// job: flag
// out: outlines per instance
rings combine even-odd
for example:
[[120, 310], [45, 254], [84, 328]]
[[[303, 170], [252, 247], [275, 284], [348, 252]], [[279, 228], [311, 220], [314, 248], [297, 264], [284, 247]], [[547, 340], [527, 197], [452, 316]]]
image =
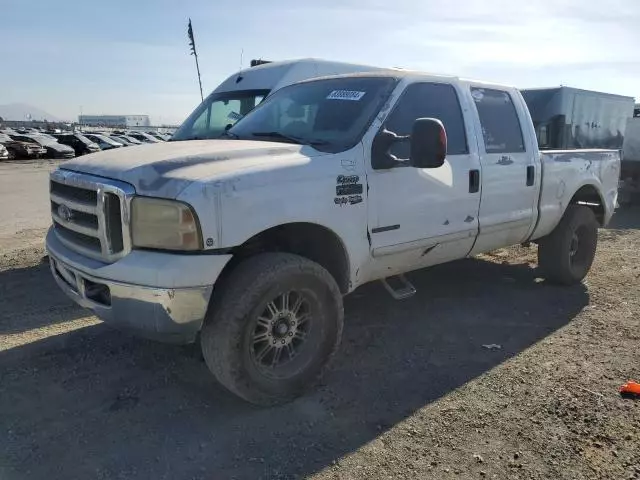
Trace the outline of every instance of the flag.
[[188, 32], [189, 43], [191, 51], [191, 55], [195, 55], [196, 53], [195, 41], [194, 39], [192, 26], [191, 21], [189, 17], [188, 30], [187, 34]]

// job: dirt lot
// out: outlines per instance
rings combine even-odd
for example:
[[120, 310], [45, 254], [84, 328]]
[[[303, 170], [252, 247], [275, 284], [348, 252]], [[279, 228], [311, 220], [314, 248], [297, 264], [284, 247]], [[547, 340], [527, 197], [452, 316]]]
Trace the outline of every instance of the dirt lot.
[[49, 172], [58, 165], [61, 161], [41, 159], [42, 160], [26, 160], [0, 161], [0, 254], [13, 247], [42, 240], [42, 230], [50, 224], [48, 181]]
[[[207, 479], [488, 478], [541, 479], [640, 478], [640, 401], [620, 399], [616, 388], [627, 379], [640, 377], [640, 208], [617, 214], [611, 229], [602, 231], [596, 263], [585, 285], [569, 288], [550, 287], [535, 277], [535, 247], [510, 249], [412, 274], [419, 295], [402, 302], [393, 301], [378, 284], [366, 286], [347, 298], [343, 348], [319, 389], [290, 405], [266, 410], [246, 405], [218, 387], [210, 377], [196, 347], [178, 347], [152, 343], [111, 330], [75, 306], [58, 292], [42, 259], [41, 230], [31, 228], [27, 241], [0, 244], [0, 473], [1, 479]], [[486, 349], [485, 344], [497, 344], [502, 348]]]

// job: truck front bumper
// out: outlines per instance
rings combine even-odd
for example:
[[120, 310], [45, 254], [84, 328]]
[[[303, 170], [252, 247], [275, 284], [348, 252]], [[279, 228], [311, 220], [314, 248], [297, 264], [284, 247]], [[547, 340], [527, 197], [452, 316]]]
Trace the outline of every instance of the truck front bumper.
[[[209, 303], [215, 281], [231, 256], [225, 255], [175, 255], [166, 253], [135, 251], [113, 264], [101, 264], [102, 268], [95, 268], [95, 262], [80, 256], [60, 243], [51, 229], [47, 236], [46, 245], [53, 277], [59, 286], [72, 300], [91, 311], [102, 320], [117, 328], [132, 331], [140, 336], [170, 343], [189, 343], [194, 341], [202, 325]], [[144, 285], [124, 280], [149, 278], [149, 263], [154, 264], [154, 256], [162, 256], [155, 259], [156, 269], [181, 275], [177, 287], [165, 285], [172, 280], [165, 275], [151, 276], [157, 281], [148, 281]], [[137, 268], [127, 268], [127, 264], [135, 264]], [[193, 286], [188, 286], [191, 275]], [[203, 268], [207, 272], [203, 279]], [[122, 280], [112, 278], [119, 275]]]

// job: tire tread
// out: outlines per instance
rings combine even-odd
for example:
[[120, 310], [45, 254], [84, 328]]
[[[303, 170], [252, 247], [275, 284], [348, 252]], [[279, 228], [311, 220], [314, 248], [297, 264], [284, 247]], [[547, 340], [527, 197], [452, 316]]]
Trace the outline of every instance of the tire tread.
[[[581, 205], [570, 205], [566, 210], [561, 220], [554, 230], [539, 242], [538, 255], [539, 267], [544, 277], [550, 282], [565, 285], [570, 285], [578, 283], [586, 276], [592, 264], [597, 244], [597, 233], [598, 223], [592, 210], [588, 207]], [[572, 269], [566, 258], [566, 244], [569, 235], [573, 235], [573, 231], [580, 225], [585, 225], [595, 231], [594, 240], [588, 247], [592, 250], [590, 258], [584, 271], [578, 272]]]
[[[262, 405], [272, 405], [287, 402], [298, 396], [300, 392], [275, 396], [256, 388], [249, 380], [244, 372], [237, 352], [242, 348], [244, 321], [253, 305], [261, 300], [261, 290], [263, 286], [277, 281], [284, 274], [302, 273], [314, 275], [328, 286], [332, 295], [336, 299], [338, 330], [337, 338], [329, 354], [325, 367], [337, 351], [342, 333], [343, 319], [342, 295], [334, 278], [321, 266], [303, 257], [286, 253], [266, 253], [251, 257], [239, 264], [226, 280], [218, 294], [214, 296], [214, 302], [203, 327], [201, 342], [203, 355], [209, 368], [220, 383], [233, 393], [252, 403]], [[309, 378], [306, 383], [309, 387], [318, 380], [322, 373], [323, 368], [313, 378]]]

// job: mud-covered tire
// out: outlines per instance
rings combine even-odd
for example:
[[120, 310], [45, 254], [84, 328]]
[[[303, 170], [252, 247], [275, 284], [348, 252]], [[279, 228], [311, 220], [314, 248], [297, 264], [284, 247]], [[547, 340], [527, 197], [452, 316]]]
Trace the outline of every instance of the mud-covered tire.
[[538, 258], [539, 267], [544, 278], [553, 283], [564, 285], [571, 285], [581, 282], [589, 271], [594, 259], [597, 245], [598, 233], [598, 223], [592, 210], [585, 206], [570, 204], [560, 222], [550, 234], [539, 241]]
[[[234, 268], [215, 295], [201, 333], [201, 345], [206, 364], [220, 383], [233, 393], [252, 403], [265, 406], [285, 403], [299, 396], [318, 380], [340, 343], [343, 325], [343, 306], [341, 293], [335, 280], [323, 267], [303, 257], [284, 253], [267, 253], [248, 258]], [[273, 366], [276, 348], [271, 343], [281, 345], [277, 371]], [[272, 314], [275, 305], [290, 314]], [[269, 345], [273, 352], [271, 357], [263, 352]], [[266, 343], [256, 340], [269, 335]], [[297, 305], [296, 315], [291, 314]], [[282, 333], [286, 327], [292, 330]], [[291, 342], [285, 346], [284, 339]], [[295, 346], [297, 352], [291, 353]]]

